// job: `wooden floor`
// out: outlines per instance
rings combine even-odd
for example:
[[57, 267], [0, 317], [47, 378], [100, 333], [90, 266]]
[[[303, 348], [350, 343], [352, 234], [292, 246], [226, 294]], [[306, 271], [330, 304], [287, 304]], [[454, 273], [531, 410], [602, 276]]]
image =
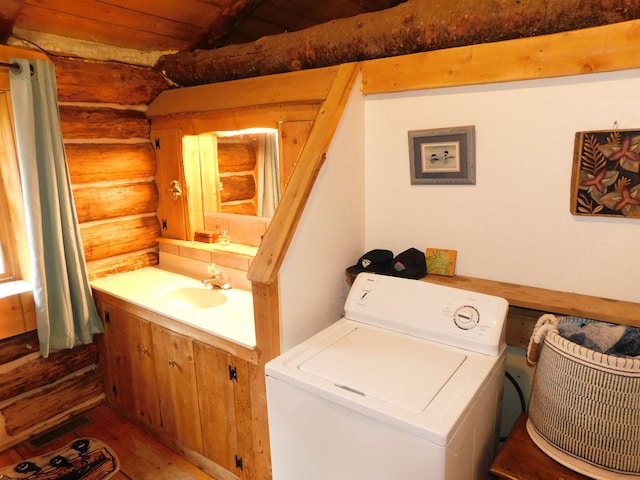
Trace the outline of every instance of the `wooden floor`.
[[152, 436], [119, 415], [109, 405], [101, 404], [86, 414], [92, 421], [87, 425], [80, 427], [74, 432], [65, 435], [35, 452], [28, 450], [24, 443], [0, 453], [0, 467], [10, 465], [31, 457], [42, 455], [65, 446], [76, 438], [87, 437], [99, 439], [110, 446], [116, 453], [120, 461], [120, 471], [110, 479], [120, 480], [215, 480], [197, 467], [166, 447]]

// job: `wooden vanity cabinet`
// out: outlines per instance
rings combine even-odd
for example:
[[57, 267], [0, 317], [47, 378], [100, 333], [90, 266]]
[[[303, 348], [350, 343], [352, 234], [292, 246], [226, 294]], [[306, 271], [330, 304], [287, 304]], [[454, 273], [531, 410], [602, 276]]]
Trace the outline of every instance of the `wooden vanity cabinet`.
[[157, 434], [159, 438], [220, 480], [254, 478], [252, 471], [253, 459], [250, 386], [249, 377], [250, 362], [226, 351], [142, 318], [140, 308], [135, 306], [128, 312], [127, 303], [99, 292], [93, 293], [106, 330], [100, 344], [101, 354], [100, 365], [108, 401], [119, 408], [124, 415]]

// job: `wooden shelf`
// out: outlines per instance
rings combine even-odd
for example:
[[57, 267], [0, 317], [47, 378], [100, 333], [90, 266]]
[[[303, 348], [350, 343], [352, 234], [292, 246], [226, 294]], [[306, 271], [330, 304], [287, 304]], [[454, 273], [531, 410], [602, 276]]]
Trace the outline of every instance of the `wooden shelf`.
[[499, 480], [584, 480], [588, 478], [565, 467], [549, 457], [533, 443], [526, 430], [527, 414], [521, 416], [514, 427], [505, 444], [497, 456], [490, 470]]
[[565, 315], [577, 316], [619, 324], [640, 327], [640, 303], [610, 299], [568, 292], [564, 292], [503, 282], [460, 276], [450, 277], [431, 275], [424, 278], [424, 281], [499, 296], [505, 298], [511, 306]]

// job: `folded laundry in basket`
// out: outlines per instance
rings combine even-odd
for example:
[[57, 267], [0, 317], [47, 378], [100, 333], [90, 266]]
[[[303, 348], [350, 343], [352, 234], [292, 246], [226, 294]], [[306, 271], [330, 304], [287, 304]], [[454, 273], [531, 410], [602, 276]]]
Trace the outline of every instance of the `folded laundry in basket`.
[[633, 356], [640, 355], [640, 329], [622, 325], [617, 325], [600, 322], [590, 322], [583, 325], [569, 322], [570, 323], [562, 323], [557, 327], [560, 335], [577, 344], [581, 345], [594, 351], [611, 355], [620, 355]]
[[640, 328], [634, 327], [626, 327], [626, 331], [622, 337], [611, 349], [606, 352], [608, 354], [615, 355], [636, 356], [640, 356]]

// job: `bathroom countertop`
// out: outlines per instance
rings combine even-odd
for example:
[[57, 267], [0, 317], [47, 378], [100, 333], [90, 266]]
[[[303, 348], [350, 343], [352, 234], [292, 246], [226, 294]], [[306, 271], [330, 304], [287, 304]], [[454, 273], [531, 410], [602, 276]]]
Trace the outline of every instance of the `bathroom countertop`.
[[204, 289], [201, 281], [181, 274], [168, 271], [158, 267], [148, 267], [114, 275], [92, 281], [91, 286], [96, 290], [109, 294], [138, 306], [249, 348], [256, 347], [252, 292], [240, 289], [216, 290], [211, 295], [223, 295], [225, 299], [224, 303], [211, 308], [199, 308], [187, 305], [181, 306], [165, 301], [172, 290], [185, 288]]

